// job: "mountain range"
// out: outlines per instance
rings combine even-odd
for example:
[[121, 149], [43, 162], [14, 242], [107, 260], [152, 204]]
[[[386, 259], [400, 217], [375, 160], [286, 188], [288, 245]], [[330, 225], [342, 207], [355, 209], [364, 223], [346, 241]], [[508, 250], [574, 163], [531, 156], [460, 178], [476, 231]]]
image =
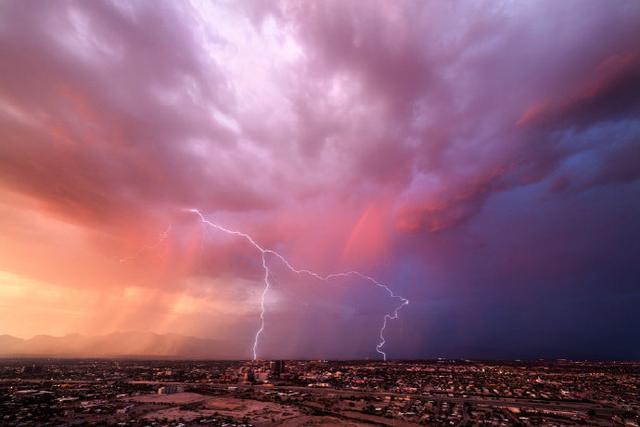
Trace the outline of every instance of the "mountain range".
[[96, 336], [88, 336], [77, 334], [71, 334], [60, 337], [45, 335], [38, 335], [28, 339], [23, 339], [8, 335], [0, 335], [0, 357], [20, 357], [41, 356], [64, 357], [148, 357], [194, 359], [240, 359], [248, 357], [249, 350], [248, 343], [220, 340], [206, 339], [176, 334], [159, 334], [147, 332], [117, 332], [109, 334]]

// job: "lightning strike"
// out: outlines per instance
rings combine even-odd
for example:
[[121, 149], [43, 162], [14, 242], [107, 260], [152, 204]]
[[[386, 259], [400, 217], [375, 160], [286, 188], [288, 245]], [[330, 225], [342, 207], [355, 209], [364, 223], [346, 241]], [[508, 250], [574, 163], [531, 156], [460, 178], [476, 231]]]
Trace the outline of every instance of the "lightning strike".
[[260, 337], [263, 333], [265, 328], [265, 300], [271, 285], [269, 280], [270, 276], [270, 272], [267, 261], [267, 254], [275, 256], [291, 271], [298, 275], [302, 274], [307, 275], [319, 280], [326, 282], [336, 278], [354, 276], [358, 277], [375, 285], [385, 290], [391, 298], [400, 300], [400, 304], [396, 306], [393, 312], [385, 314], [379, 333], [379, 342], [376, 346], [377, 353], [382, 354], [383, 360], [387, 361], [387, 355], [382, 349], [386, 342], [384, 335], [388, 320], [396, 320], [400, 309], [409, 303], [409, 300], [396, 294], [386, 285], [378, 281], [372, 277], [356, 271], [333, 273], [324, 276], [310, 270], [304, 269], [297, 269], [282, 255], [274, 250], [263, 247], [259, 244], [249, 235], [245, 233], [230, 229], [210, 221], [197, 209], [194, 208], [184, 209], [189, 212], [197, 214], [202, 223], [222, 232], [232, 235], [242, 237], [261, 253], [262, 263], [264, 271], [264, 287], [261, 296], [261, 301], [260, 326], [255, 335], [252, 348], [253, 356], [253, 360], [257, 360], [257, 349]]

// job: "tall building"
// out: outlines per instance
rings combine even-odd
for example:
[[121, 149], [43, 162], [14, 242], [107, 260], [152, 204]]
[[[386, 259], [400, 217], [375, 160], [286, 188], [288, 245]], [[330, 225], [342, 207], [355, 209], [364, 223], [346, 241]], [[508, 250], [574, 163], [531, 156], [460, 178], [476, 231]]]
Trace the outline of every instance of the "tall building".
[[255, 381], [255, 374], [253, 370], [251, 368], [243, 372], [243, 382], [246, 383], [254, 383]]
[[285, 362], [282, 360], [275, 360], [270, 362], [270, 366], [271, 376], [272, 378], [276, 378], [278, 377], [284, 372], [285, 368]]

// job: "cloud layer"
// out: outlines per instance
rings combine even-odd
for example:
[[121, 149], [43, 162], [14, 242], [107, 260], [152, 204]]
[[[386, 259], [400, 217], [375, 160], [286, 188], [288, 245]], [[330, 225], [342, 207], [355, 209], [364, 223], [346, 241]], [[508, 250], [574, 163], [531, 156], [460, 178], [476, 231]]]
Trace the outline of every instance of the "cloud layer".
[[[217, 338], [251, 336], [256, 327], [261, 275], [259, 256], [246, 243], [205, 230], [184, 208], [196, 207], [225, 225], [252, 233], [262, 244], [282, 251], [297, 264], [325, 272], [356, 268], [378, 276], [413, 301], [388, 331], [392, 357], [640, 357], [640, 347], [627, 339], [640, 321], [631, 308], [640, 299], [640, 272], [637, 266], [640, 202], [640, 5], [596, 0], [530, 3], [369, 1], [193, 3], [100, 1], [59, 3], [7, 1], [0, 4], [0, 266], [6, 307], [47, 306], [41, 314], [4, 322], [4, 332], [26, 336], [41, 332], [105, 333], [125, 329], [171, 331]], [[321, 287], [281, 272], [269, 306], [265, 353], [294, 357], [369, 357], [380, 319], [391, 301], [357, 281]], [[103, 294], [117, 310], [90, 303]], [[40, 331], [54, 320], [65, 328]]]

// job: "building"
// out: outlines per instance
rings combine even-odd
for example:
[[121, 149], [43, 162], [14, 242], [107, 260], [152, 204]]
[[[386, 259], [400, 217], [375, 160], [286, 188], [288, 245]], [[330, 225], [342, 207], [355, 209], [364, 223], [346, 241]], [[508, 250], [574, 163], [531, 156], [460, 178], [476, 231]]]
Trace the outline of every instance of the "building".
[[285, 362], [282, 360], [275, 360], [270, 362], [270, 374], [271, 378], [279, 378], [282, 373], [284, 373], [285, 367]]
[[182, 387], [175, 384], [168, 384], [159, 388], [158, 387], [157, 393], [160, 394], [171, 394], [178, 393], [183, 391]]
[[242, 375], [242, 382], [247, 384], [251, 383], [255, 383], [255, 374], [252, 368], [249, 369], [244, 371]]

